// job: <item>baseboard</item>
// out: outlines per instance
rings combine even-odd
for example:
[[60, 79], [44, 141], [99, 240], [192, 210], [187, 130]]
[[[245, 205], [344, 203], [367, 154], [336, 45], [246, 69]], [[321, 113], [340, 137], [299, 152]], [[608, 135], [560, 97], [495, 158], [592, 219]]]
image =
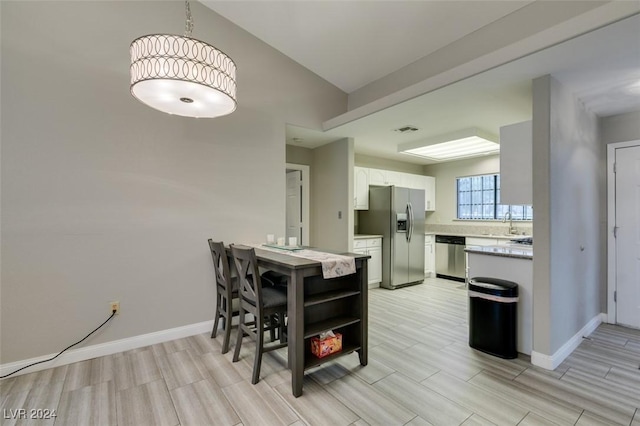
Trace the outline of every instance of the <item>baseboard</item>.
[[582, 341], [583, 337], [590, 335], [602, 323], [606, 321], [607, 315], [603, 313], [600, 313], [591, 320], [577, 333], [571, 338], [557, 351], [552, 355], [548, 355], [533, 351], [531, 354], [531, 363], [539, 367], [549, 370], [554, 370], [579, 346]]
[[[64, 353], [54, 360], [50, 362], [38, 364], [17, 373], [13, 377], [20, 375], [86, 360], [168, 341], [203, 333], [211, 331], [213, 324], [213, 320], [188, 325], [132, 337], [70, 350]], [[48, 359], [57, 354], [51, 354], [43, 356], [0, 365], [0, 375], [8, 374], [20, 368], [24, 367], [33, 363]]]

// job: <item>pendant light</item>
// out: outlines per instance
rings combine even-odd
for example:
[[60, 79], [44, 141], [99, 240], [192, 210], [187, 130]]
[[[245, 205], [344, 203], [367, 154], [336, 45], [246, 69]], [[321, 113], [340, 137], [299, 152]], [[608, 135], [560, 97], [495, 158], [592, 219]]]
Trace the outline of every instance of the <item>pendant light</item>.
[[130, 69], [131, 83], [130, 90], [134, 97], [150, 107], [166, 113], [188, 117], [212, 118], [229, 114], [236, 109], [236, 66], [232, 59], [220, 50], [205, 42], [192, 38], [193, 23], [189, 2], [185, 0], [186, 20], [184, 36], [161, 34], [146, 35], [135, 39], [130, 45], [131, 63]]

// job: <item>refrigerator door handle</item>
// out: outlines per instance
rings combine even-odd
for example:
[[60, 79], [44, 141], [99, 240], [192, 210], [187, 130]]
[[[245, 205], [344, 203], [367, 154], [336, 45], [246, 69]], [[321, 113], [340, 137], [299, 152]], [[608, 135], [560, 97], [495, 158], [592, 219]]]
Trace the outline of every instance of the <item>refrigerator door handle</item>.
[[407, 203], [405, 209], [407, 221], [405, 236], [406, 241], [409, 242], [410, 240], [411, 219], [410, 207], [410, 203]]
[[411, 213], [411, 237], [412, 239], [414, 228], [415, 219], [414, 216], [413, 205], [411, 204], [410, 203]]
[[411, 241], [414, 225], [414, 220], [412, 204], [409, 202], [407, 206], [408, 212], [408, 218], [409, 222], [408, 231], [407, 235], [408, 235], [407, 241], [409, 242]]

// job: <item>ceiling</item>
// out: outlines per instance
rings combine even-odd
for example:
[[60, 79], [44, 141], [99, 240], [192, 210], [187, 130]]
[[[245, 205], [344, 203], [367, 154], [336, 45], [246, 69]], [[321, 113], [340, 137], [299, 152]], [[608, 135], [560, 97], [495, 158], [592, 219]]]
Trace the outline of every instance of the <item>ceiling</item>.
[[[568, 87], [597, 115], [606, 116], [640, 109], [640, 14], [631, 17], [453, 84], [335, 127], [325, 132], [288, 125], [286, 143], [312, 148], [346, 137], [354, 137], [356, 153], [420, 164], [430, 164], [429, 160], [398, 153], [396, 146], [472, 127], [497, 135], [501, 126], [531, 119], [531, 80], [549, 73]], [[351, 93], [465, 37], [527, 6], [532, 1], [292, 1], [262, 1], [222, 2], [204, 0], [204, 4], [346, 92]], [[393, 130], [406, 125], [416, 126], [419, 131], [402, 134]]]
[[525, 6], [533, 1], [349, 1], [284, 1], [269, 0], [265, 1], [202, 1], [207, 6], [346, 92], [350, 93], [439, 49]]

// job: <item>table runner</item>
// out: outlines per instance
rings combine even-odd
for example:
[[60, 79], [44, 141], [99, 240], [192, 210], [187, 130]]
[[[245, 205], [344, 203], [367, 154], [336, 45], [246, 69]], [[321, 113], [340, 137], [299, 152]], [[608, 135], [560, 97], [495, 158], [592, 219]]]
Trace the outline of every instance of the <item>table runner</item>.
[[303, 249], [294, 251], [269, 247], [262, 245], [256, 245], [255, 247], [265, 250], [282, 253], [292, 256], [320, 262], [322, 266], [323, 277], [324, 279], [333, 278], [354, 274], [356, 271], [355, 260], [353, 257], [329, 253], [306, 249]]

